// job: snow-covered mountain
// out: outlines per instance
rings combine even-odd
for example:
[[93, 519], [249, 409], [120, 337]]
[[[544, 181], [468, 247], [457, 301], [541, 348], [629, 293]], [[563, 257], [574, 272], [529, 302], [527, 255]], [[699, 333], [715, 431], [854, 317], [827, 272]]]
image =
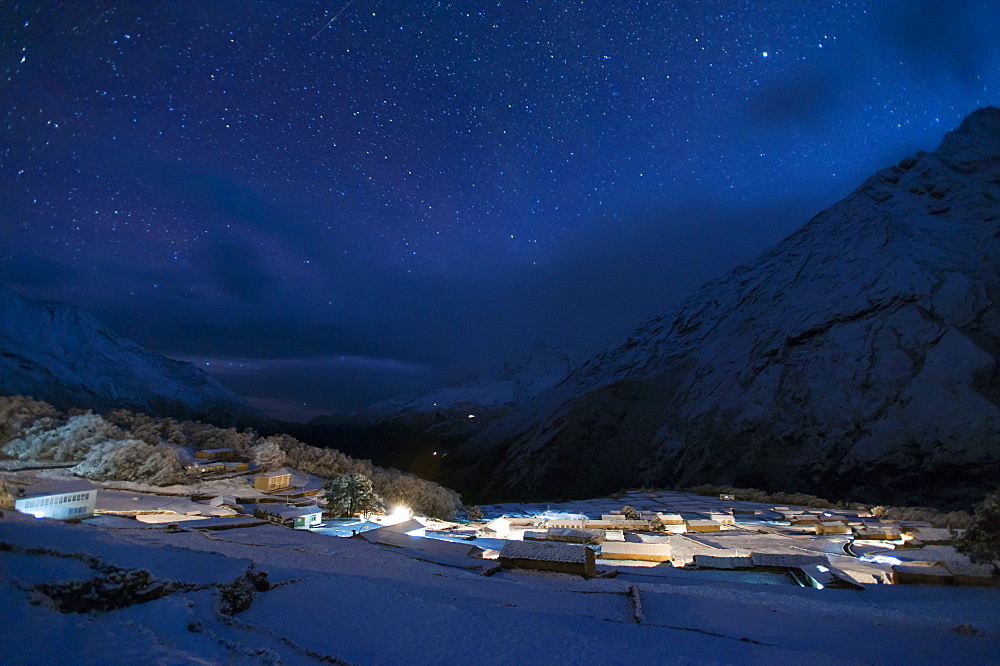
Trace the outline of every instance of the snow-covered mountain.
[[535, 396], [561, 379], [571, 370], [573, 364], [569, 350], [537, 343], [529, 349], [516, 352], [510, 356], [497, 373], [481, 375], [454, 386], [441, 386], [427, 393], [381, 402], [370, 407], [360, 416], [363, 421], [376, 426], [390, 424], [405, 425], [411, 430], [429, 435], [463, 439], [478, 431], [485, 425], [520, 408]]
[[193, 365], [157, 355], [107, 329], [89, 312], [67, 304], [29, 299], [0, 284], [0, 394], [23, 394], [49, 402], [61, 409], [76, 407], [102, 410], [120, 407], [155, 415], [204, 420], [219, 425], [255, 425], [268, 422], [263, 414]]
[[410, 471], [427, 479], [443, 481], [439, 474], [444, 456], [488, 425], [517, 411], [539, 393], [564, 377], [574, 365], [570, 353], [564, 348], [538, 344], [529, 349], [512, 354], [498, 372], [477, 376], [454, 385], [444, 385], [427, 392], [380, 402], [359, 413], [318, 417], [294, 432], [301, 438], [321, 446], [324, 441], [336, 440], [338, 448], [348, 454], [371, 459], [376, 463]]
[[973, 113], [931, 153], [921, 152], [873, 176], [858, 189], [754, 261], [709, 284], [671, 313], [653, 318], [622, 343], [593, 358], [510, 417], [489, 426], [458, 451], [458, 479], [463, 490], [479, 487], [485, 497], [579, 497], [639, 484], [684, 485], [708, 482], [853, 496], [858, 499], [963, 503], [980, 498], [1000, 476], [1000, 111], [991, 107]]

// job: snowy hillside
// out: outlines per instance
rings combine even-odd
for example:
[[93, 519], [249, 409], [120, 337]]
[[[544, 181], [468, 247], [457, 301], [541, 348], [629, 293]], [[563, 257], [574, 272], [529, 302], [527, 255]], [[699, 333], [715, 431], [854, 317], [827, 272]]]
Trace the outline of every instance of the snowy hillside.
[[624, 567], [615, 578], [597, 578], [503, 569], [490, 577], [459, 563], [436, 563], [406, 549], [268, 525], [220, 530], [198, 529], [199, 520], [165, 528], [138, 521], [103, 517], [90, 524], [66, 524], [7, 512], [0, 520], [0, 650], [5, 664], [95, 663], [108, 664], [436, 664], [585, 663], [600, 655], [617, 664], [704, 664], [994, 663], [1000, 629], [995, 589], [933, 585], [872, 585], [863, 590], [818, 589], [706, 579], [668, 566], [648, 568]]
[[175, 361], [153, 353], [107, 329], [89, 312], [67, 304], [28, 299], [0, 284], [0, 394], [12, 395], [23, 394], [48, 402], [60, 409], [77, 407], [101, 410], [120, 407], [155, 415], [202, 420], [221, 425], [253, 425], [267, 422], [263, 414], [190, 363]]
[[975, 111], [931, 153], [920, 153], [874, 175], [857, 190], [754, 261], [709, 284], [671, 313], [652, 319], [622, 343], [593, 358], [514, 415], [484, 430], [462, 449], [458, 469], [462, 490], [479, 487], [487, 497], [579, 497], [640, 484], [685, 485], [706, 482], [809, 492], [871, 501], [971, 503], [994, 487], [1000, 471], [1000, 206], [1000, 108]]

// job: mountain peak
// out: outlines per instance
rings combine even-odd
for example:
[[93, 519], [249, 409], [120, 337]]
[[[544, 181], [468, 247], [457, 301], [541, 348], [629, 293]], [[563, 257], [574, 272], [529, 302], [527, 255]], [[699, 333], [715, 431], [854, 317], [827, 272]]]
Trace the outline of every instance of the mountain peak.
[[955, 130], [946, 133], [936, 152], [943, 161], [952, 165], [982, 161], [1000, 157], [1000, 108], [991, 106], [976, 110], [967, 116]]
[[449, 458], [457, 483], [478, 491], [482, 501], [505, 497], [585, 497], [637, 485], [685, 487], [705, 483], [809, 492], [881, 503], [886, 501], [968, 506], [994, 487], [1000, 471], [1000, 273], [1000, 108], [979, 109], [943, 139], [937, 154], [920, 154], [879, 172], [851, 194], [749, 264], [738, 267], [581, 366], [512, 415], [485, 428]]
[[154, 415], [208, 421], [222, 426], [249, 425], [259, 427], [268, 423], [267, 417], [192, 364], [160, 356], [104, 327], [94, 315], [83, 309], [64, 303], [27, 298], [0, 283], [0, 395], [24, 394], [52, 403], [58, 410], [74, 407], [104, 410], [120, 407]]

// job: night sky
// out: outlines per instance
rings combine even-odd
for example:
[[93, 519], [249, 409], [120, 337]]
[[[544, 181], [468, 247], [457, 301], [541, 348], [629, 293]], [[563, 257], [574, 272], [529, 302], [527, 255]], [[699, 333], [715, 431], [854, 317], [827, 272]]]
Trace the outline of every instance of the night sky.
[[1000, 6], [995, 0], [590, 2], [526, 0], [429, 2], [252, 0], [6, 2], [0, 6], [3, 141], [0, 145], [0, 279], [25, 295], [62, 300], [91, 309], [110, 327], [159, 353], [193, 361], [278, 417], [306, 418], [498, 367], [505, 357], [536, 342], [567, 346], [581, 357], [619, 339], [736, 264], [747, 261], [858, 186], [866, 176], [920, 149], [930, 149], [971, 110], [1000, 102]]

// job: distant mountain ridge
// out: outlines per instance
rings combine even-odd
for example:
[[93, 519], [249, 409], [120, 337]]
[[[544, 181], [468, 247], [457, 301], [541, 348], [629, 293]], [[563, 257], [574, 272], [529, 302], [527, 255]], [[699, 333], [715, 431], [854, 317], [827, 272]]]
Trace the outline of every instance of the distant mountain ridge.
[[206, 421], [220, 426], [268, 424], [269, 418], [192, 364], [174, 360], [155, 354], [109, 330], [87, 311], [72, 305], [26, 298], [0, 283], [0, 393], [8, 395], [23, 394], [48, 402], [63, 410], [73, 407], [103, 410], [123, 408], [154, 415]]
[[450, 483], [464, 491], [479, 490], [480, 499], [582, 497], [643, 484], [674, 486], [710, 482], [853, 497], [870, 501], [970, 503], [997, 485], [1000, 466], [1000, 110], [991, 107], [974, 112], [931, 153], [922, 152], [876, 174], [854, 192], [755, 260], [708, 284], [672, 312], [650, 320], [625, 341], [590, 360], [514, 414], [486, 427], [453, 455]]
[[445, 431], [452, 436], [466, 436], [481, 429], [480, 423], [489, 422], [522, 406], [539, 393], [566, 376], [573, 366], [571, 353], [567, 349], [537, 343], [530, 348], [513, 353], [496, 373], [480, 375], [456, 385], [442, 386], [424, 393], [386, 401], [370, 406], [359, 416], [367, 423], [377, 424], [395, 421], [408, 420], [418, 427], [417, 422], [427, 423], [430, 433]]
[[454, 385], [444, 385], [428, 391], [376, 403], [359, 413], [318, 417], [295, 431], [298, 436], [315, 443], [335, 439], [341, 449], [353, 455], [368, 457], [379, 463], [409, 470], [427, 478], [437, 480], [441, 457], [455, 446], [467, 440], [489, 424], [520, 409], [536, 395], [564, 377], [574, 365], [572, 353], [565, 348], [536, 343], [530, 348], [512, 353], [497, 372], [480, 375]]

